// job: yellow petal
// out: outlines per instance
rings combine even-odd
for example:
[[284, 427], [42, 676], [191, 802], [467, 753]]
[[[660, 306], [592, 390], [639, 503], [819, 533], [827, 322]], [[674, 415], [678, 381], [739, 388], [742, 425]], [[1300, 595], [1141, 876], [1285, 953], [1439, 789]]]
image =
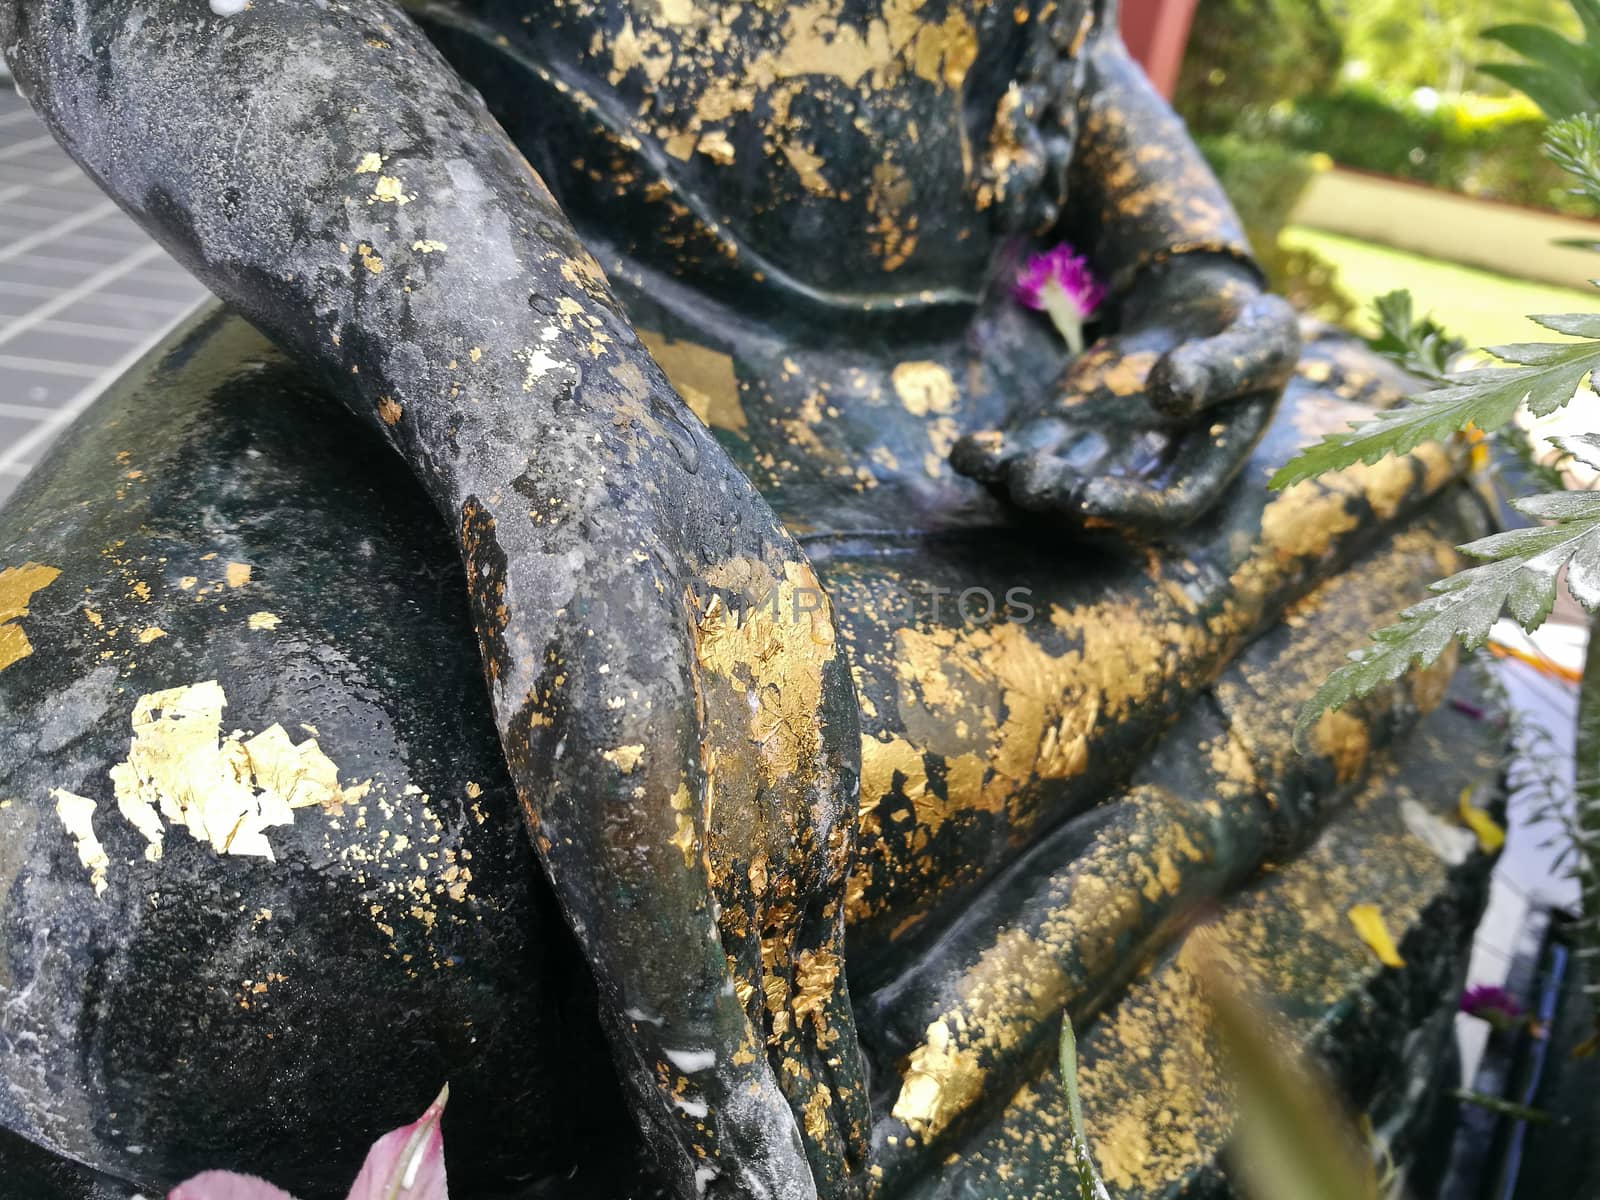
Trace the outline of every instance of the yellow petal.
[[1494, 853], [1503, 846], [1506, 838], [1505, 831], [1487, 812], [1472, 805], [1470, 801], [1472, 789], [1468, 787], [1461, 791], [1458, 801], [1458, 816], [1476, 835], [1480, 848], [1487, 853]]
[[1399, 954], [1378, 907], [1370, 904], [1353, 905], [1348, 911], [1347, 916], [1358, 934], [1386, 967], [1405, 967], [1405, 961]]

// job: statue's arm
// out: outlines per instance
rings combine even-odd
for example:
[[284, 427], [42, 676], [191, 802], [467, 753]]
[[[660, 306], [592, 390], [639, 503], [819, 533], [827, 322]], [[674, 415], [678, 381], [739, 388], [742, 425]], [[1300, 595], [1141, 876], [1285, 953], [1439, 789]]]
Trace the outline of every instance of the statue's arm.
[[[624, 1081], [679, 1193], [812, 1197], [844, 1160], [836, 1114], [866, 1103], [839, 1083], [859, 1066], [840, 971], [810, 1001], [839, 1015], [828, 1060], [845, 1065], [803, 1146], [794, 1109], [815, 1098], [776, 1078], [758, 1013], [735, 981], [762, 978], [758, 944], [723, 943], [707, 853], [710, 785], [691, 592], [710, 574], [784, 576], [805, 559], [642, 349], [596, 265], [538, 177], [414, 24], [389, 0], [189, 0], [3, 0], [0, 38], [21, 87], [76, 159], [190, 270], [329, 383], [329, 392], [395, 447], [459, 538], [496, 721], [540, 854], [593, 968]], [[815, 733], [770, 810], [792, 815], [797, 847], [773, 871], [788, 880], [803, 942], [835, 956], [843, 947], [839, 898], [848, 858], [854, 703], [841, 661], [826, 664], [819, 709], [792, 715]], [[306, 412], [306, 438], [347, 436], [343, 417]], [[787, 1064], [814, 1080], [810, 1059]]]
[[1114, 296], [1126, 291], [1140, 271], [1184, 254], [1211, 254], [1233, 261], [1258, 282], [1262, 280], [1235, 210], [1180, 120], [1129, 55], [1118, 31], [1117, 0], [1101, 0], [1083, 48], [1085, 76], [1077, 107], [1078, 136], [1068, 184], [1072, 202], [1068, 232], [1074, 244], [1091, 250], [1095, 264]]

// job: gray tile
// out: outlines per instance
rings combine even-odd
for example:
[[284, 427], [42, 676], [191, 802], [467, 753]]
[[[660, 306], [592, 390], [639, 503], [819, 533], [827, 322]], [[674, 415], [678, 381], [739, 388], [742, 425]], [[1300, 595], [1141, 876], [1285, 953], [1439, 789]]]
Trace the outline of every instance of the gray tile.
[[15, 319], [25, 316], [33, 311], [48, 299], [49, 292], [42, 296], [31, 291], [24, 291], [20, 289], [0, 287], [0, 333], [4, 332], [5, 326]]
[[0, 201], [0, 231], [17, 235], [31, 234], [58, 224], [68, 215], [43, 207], [16, 202]]
[[0, 289], [16, 287], [25, 292], [28, 288], [61, 291], [81, 283], [101, 269], [93, 265], [59, 261], [53, 262], [35, 259], [31, 256], [24, 255], [0, 261]]
[[105, 250], [114, 247], [141, 247], [149, 243], [150, 235], [120, 213], [112, 213], [70, 230], [70, 236], [75, 243], [92, 246]]
[[40, 358], [18, 353], [16, 349], [18, 342], [25, 340], [30, 330], [25, 330], [20, 334], [0, 344], [0, 371], [36, 371], [43, 374], [58, 375], [83, 379], [94, 379], [102, 373], [102, 367], [91, 365], [79, 359], [66, 359]]
[[0, 454], [4, 454], [40, 425], [39, 421], [10, 416], [0, 415]]
[[76, 301], [51, 315], [56, 319], [76, 323], [153, 333], [170, 322], [174, 314], [171, 309], [153, 304], [141, 306], [138, 301], [116, 300], [97, 294]]
[[[15, 337], [0, 342], [0, 356], [10, 356], [92, 367], [109, 368], [127, 355], [136, 343], [126, 340], [112, 340], [100, 337], [85, 337], [80, 334], [56, 332], [32, 326]], [[0, 365], [0, 380], [6, 376], [7, 368]], [[0, 337], [4, 336], [4, 329], [0, 327]]]
[[14, 281], [4, 281], [4, 292], [29, 299], [29, 303], [26, 311], [18, 315], [26, 316], [42, 306], [55, 302], [68, 290], [64, 287]]
[[[25, 124], [8, 129], [8, 136], [0, 140], [4, 143], [0, 148], [0, 162], [14, 162], [24, 157], [54, 150], [60, 153], [60, 148], [46, 127], [35, 126], [30, 130]], [[19, 137], [9, 135], [19, 130], [25, 135]]]
[[204, 293], [182, 299], [163, 297], [159, 299], [130, 295], [120, 290], [127, 276], [111, 281], [105, 288], [94, 291], [94, 298], [109, 304], [148, 309], [159, 324], [173, 319], [194, 307]]
[[41, 166], [0, 159], [0, 188], [26, 187], [31, 188], [51, 188], [60, 186], [60, 181], [54, 178], [61, 169], [62, 165], [59, 160], [52, 164]]
[[[93, 380], [78, 377], [12, 368], [0, 369], [0, 399], [8, 403], [55, 408], [61, 407]], [[4, 433], [0, 428], [0, 448], [7, 444]], [[18, 422], [19, 418], [3, 417], [0, 421]]]
[[52, 140], [48, 146], [10, 157], [6, 161], [29, 168], [55, 170], [63, 166], [64, 150]]
[[117, 293], [147, 301], [158, 301], [183, 305], [193, 302], [206, 293], [204, 285], [194, 278], [187, 276], [170, 276], [136, 269], [120, 277], [110, 285]]
[[[57, 219], [84, 211], [104, 198], [104, 193], [85, 178], [81, 185], [71, 186], [28, 187], [17, 193], [16, 202], [31, 209], [40, 209], [54, 213]], [[0, 193], [4, 192], [7, 185], [0, 184]], [[11, 201], [5, 201], [5, 207], [9, 208]]]
[[[57, 318], [47, 318], [32, 325], [31, 330], [39, 332], [86, 339], [105, 340], [124, 346], [142, 340], [146, 335], [142, 332], [114, 326], [77, 324]], [[4, 327], [0, 324], [0, 334], [4, 334]]]
[[25, 253], [30, 258], [85, 264], [96, 270], [123, 258], [140, 243], [132, 241], [115, 241], [98, 237], [82, 238], [76, 229], [64, 233], [51, 235], [44, 240], [31, 243]]

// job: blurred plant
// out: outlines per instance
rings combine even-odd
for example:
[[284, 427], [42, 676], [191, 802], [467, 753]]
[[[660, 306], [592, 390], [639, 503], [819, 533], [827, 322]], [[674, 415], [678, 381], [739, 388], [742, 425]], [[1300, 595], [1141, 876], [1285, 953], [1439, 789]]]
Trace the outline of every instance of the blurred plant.
[[1481, 71], [1530, 96], [1551, 119], [1567, 118], [1582, 113], [1600, 111], [1600, 0], [1569, 0], [1581, 24], [1585, 39], [1582, 43], [1569, 40], [1549, 24], [1515, 23], [1499, 25], [1483, 30], [1482, 36], [1501, 44], [1530, 61], [1526, 63], [1492, 63], [1479, 65]]
[[1334, 324], [1343, 321], [1355, 307], [1348, 295], [1339, 287], [1336, 267], [1313, 251], [1285, 244], [1282, 235], [1301, 196], [1322, 165], [1317, 155], [1239, 133], [1197, 137], [1196, 142], [1232, 202], [1272, 291], [1287, 298], [1297, 309]]
[[[1218, 1042], [1220, 1063], [1233, 1088], [1237, 1111], [1230, 1152], [1245, 1195], [1253, 1200], [1385, 1200], [1399, 1196], [1398, 1176], [1388, 1151], [1366, 1124], [1364, 1133], [1344, 1118], [1335, 1090], [1319, 1070], [1295, 1053], [1283, 1053], [1294, 1040], [1276, 1013], [1248, 996], [1239, 982], [1243, 976], [1208, 927], [1191, 931], [1177, 960], [1196, 980]], [[1077, 1184], [1073, 1200], [1110, 1200], [1090, 1152], [1078, 1094], [1076, 1040], [1069, 1017], [1063, 1020], [1060, 1060], [1069, 1113], [1069, 1151]], [[1381, 1160], [1384, 1167], [1381, 1177], [1374, 1165]]]
[[[1511, 502], [1513, 509], [1539, 523], [1490, 535], [1459, 548], [1480, 563], [1431, 585], [1432, 596], [1402, 611], [1399, 621], [1372, 634], [1374, 644], [1351, 653], [1350, 662], [1333, 673], [1303, 709], [1295, 726], [1297, 744], [1321, 714], [1396, 678], [1414, 666], [1432, 664], [1453, 641], [1473, 649], [1483, 644], [1503, 610], [1531, 633], [1551, 612], [1563, 570], [1568, 591], [1590, 613], [1600, 606], [1600, 492], [1554, 490]], [[1333, 471], [1408, 452], [1422, 443], [1502, 430], [1523, 410], [1537, 419], [1567, 405], [1600, 369], [1600, 313], [1534, 316], [1536, 323], [1577, 340], [1491, 347], [1487, 352], [1505, 364], [1451, 372], [1439, 333], [1416, 322], [1409, 303], [1389, 302], [1391, 350], [1435, 385], [1404, 404], [1310, 446], [1273, 476], [1269, 486], [1282, 489]], [[1533, 60], [1533, 65], [1497, 67], [1494, 74], [1526, 90], [1554, 119], [1545, 137], [1546, 156], [1578, 184], [1577, 193], [1600, 204], [1600, 114], [1572, 111], [1572, 105], [1600, 107], [1600, 0], [1572, 0], [1588, 35], [1582, 44], [1525, 26], [1499, 26], [1491, 34]], [[1583, 910], [1573, 929], [1582, 959], [1600, 958], [1600, 721], [1600, 638], [1591, 638], [1578, 700], [1575, 803], [1569, 828], [1571, 869], [1580, 886]], [[1561, 452], [1600, 470], [1600, 433], [1554, 439]], [[1600, 1004], [1596, 1004], [1596, 1035], [1587, 1045], [1600, 1047]], [[1591, 1001], [1600, 999], [1600, 980], [1585, 985]], [[1563, 487], [1564, 479], [1546, 474], [1543, 480]]]
[[1070, 1015], [1063, 1013], [1059, 1051], [1060, 1070], [1068, 1103], [1069, 1127], [1069, 1148], [1076, 1185], [1076, 1200], [1110, 1200], [1091, 1153], [1084, 1124], [1077, 1080], [1077, 1062], [1076, 1039]]
[[1473, 47], [1479, 31], [1492, 22], [1518, 18], [1551, 29], [1570, 29], [1575, 25], [1565, 0], [1329, 0], [1343, 32], [1347, 57], [1373, 76], [1393, 80], [1409, 88], [1428, 87], [1447, 94], [1461, 90], [1473, 68]]
[[1374, 350], [1387, 356], [1412, 372], [1435, 382], [1444, 383], [1451, 364], [1468, 348], [1463, 340], [1449, 335], [1430, 315], [1419, 319], [1414, 316], [1412, 297], [1408, 291], [1396, 290], [1377, 297], [1373, 305], [1379, 333], [1367, 342]]
[[1325, 92], [1335, 81], [1343, 55], [1339, 32], [1321, 0], [1208, 0], [1195, 10], [1173, 103], [1198, 135], [1217, 135], [1237, 131], [1241, 121], [1295, 96]]
[[[448, 1200], [441, 1121], [448, 1094], [447, 1086], [416, 1122], [389, 1132], [373, 1144], [346, 1200]], [[229, 1172], [215, 1171], [203, 1173], [179, 1185], [169, 1193], [167, 1200], [295, 1200], [289, 1194], [258, 1178]]]

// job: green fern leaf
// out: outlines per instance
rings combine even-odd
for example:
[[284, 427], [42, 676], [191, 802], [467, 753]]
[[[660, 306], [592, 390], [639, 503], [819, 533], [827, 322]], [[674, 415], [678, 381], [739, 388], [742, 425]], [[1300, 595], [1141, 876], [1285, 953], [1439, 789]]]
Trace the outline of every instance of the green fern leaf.
[[1400, 677], [1411, 665], [1428, 666], [1456, 639], [1468, 650], [1482, 645], [1502, 611], [1506, 610], [1529, 631], [1541, 624], [1553, 606], [1560, 571], [1567, 566], [1567, 585], [1574, 598], [1591, 611], [1600, 606], [1600, 493], [1554, 493], [1513, 502], [1520, 513], [1555, 524], [1499, 532], [1461, 547], [1461, 552], [1486, 561], [1430, 586], [1433, 595], [1403, 611], [1396, 623], [1373, 633], [1373, 645], [1351, 653], [1349, 663], [1335, 671], [1301, 711], [1293, 733], [1297, 747], [1319, 716]]
[[1488, 352], [1516, 365], [1475, 369], [1451, 374], [1446, 385], [1421, 394], [1404, 405], [1377, 414], [1372, 420], [1353, 425], [1348, 431], [1327, 435], [1280, 468], [1268, 484], [1276, 490], [1360, 462], [1370, 464], [1387, 455], [1406, 453], [1424, 442], [1442, 440], [1472, 424], [1486, 433], [1506, 424], [1524, 402], [1535, 415], [1545, 415], [1566, 404], [1593, 370], [1600, 366], [1600, 341], [1577, 343], [1538, 343], [1491, 347]]
[[1466, 349], [1465, 341], [1450, 336], [1431, 316], [1416, 318], [1412, 295], [1407, 289], [1397, 289], [1379, 296], [1373, 302], [1373, 315], [1379, 327], [1379, 335], [1366, 340], [1371, 348], [1408, 370], [1436, 383], [1445, 383], [1451, 361]]

